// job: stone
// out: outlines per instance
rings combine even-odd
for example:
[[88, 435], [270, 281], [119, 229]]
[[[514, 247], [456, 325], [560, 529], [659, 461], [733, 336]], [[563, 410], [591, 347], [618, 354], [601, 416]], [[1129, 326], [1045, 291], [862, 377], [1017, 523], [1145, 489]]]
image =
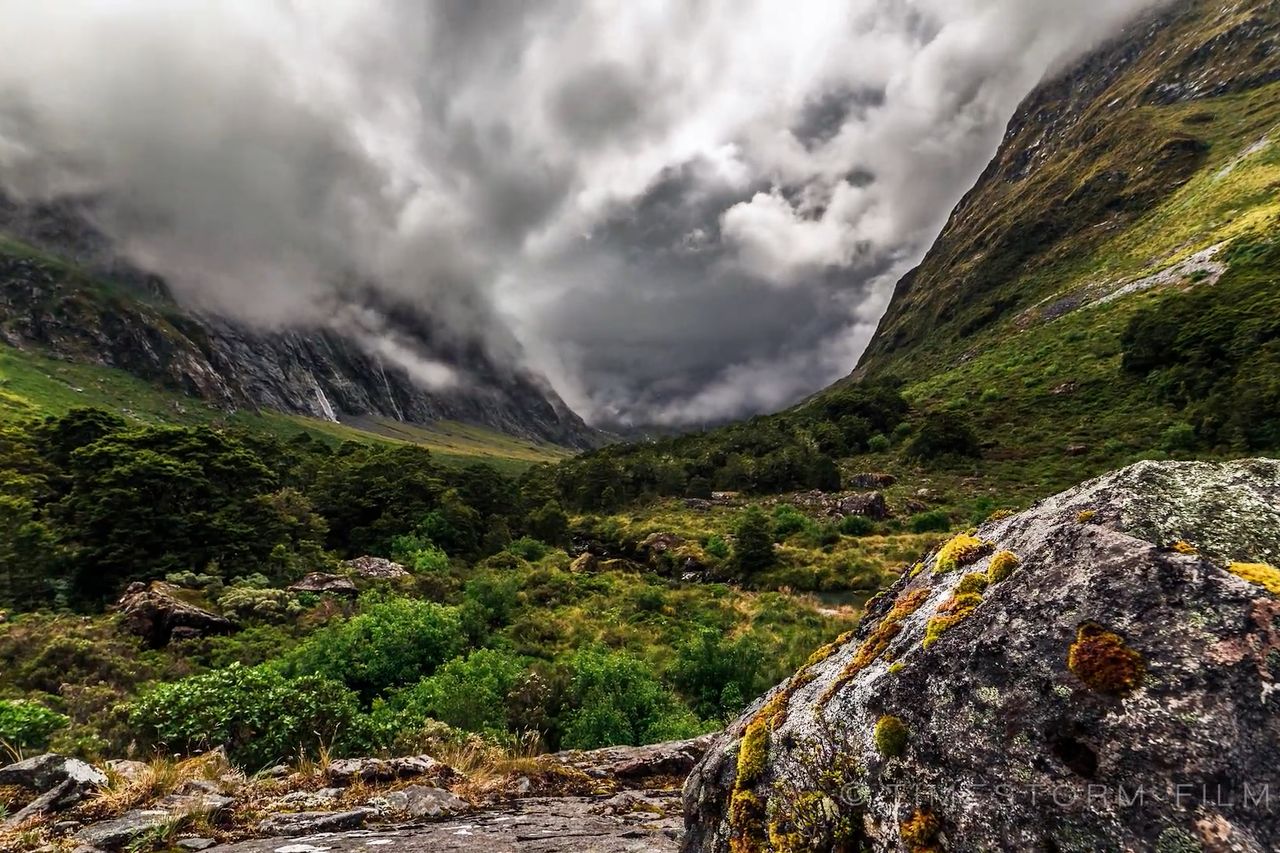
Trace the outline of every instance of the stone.
[[[1280, 759], [1280, 599], [1229, 570], [1230, 561], [1280, 565], [1280, 461], [1246, 460], [1227, 463], [1144, 462], [1101, 477], [976, 530], [985, 547], [965, 549], [956, 570], [937, 574], [935, 555], [915, 577], [904, 576], [867, 608], [863, 624], [847, 642], [826, 647], [798, 674], [757, 702], [718, 739], [685, 783], [686, 853], [723, 853], [729, 849], [766, 850], [768, 832], [798, 832], [795, 849], [1110, 850], [1193, 849], [1280, 850], [1280, 824], [1267, 809], [1240, 807], [1246, 785], [1273, 784]], [[899, 749], [882, 755], [873, 733], [886, 714], [899, 718], [906, 733]], [[999, 579], [959, 600], [955, 588], [999, 561]], [[1140, 790], [1148, 793], [1140, 804], [1117, 805]], [[1171, 546], [1189, 542], [1196, 554]]]
[[893, 475], [877, 472], [863, 472], [852, 476], [847, 483], [852, 488], [866, 490], [881, 490], [894, 484], [898, 480]]
[[580, 573], [592, 573], [597, 571], [599, 567], [599, 560], [596, 555], [590, 552], [584, 552], [573, 560], [569, 568], [571, 572]]
[[1066, 447], [1066, 451], [1067, 455], [1077, 457], [1087, 455], [1090, 450], [1090, 446], [1085, 444], [1074, 444]]
[[635, 747], [623, 746], [587, 751], [569, 751], [553, 754], [552, 758], [558, 762], [572, 767], [596, 778], [610, 778], [627, 784], [651, 780], [659, 777], [684, 776], [688, 774], [715, 740], [716, 735], [705, 735], [699, 738]]
[[343, 565], [354, 574], [362, 578], [384, 580], [390, 580], [409, 576], [411, 574], [407, 568], [400, 564], [388, 559], [366, 555], [345, 561]]
[[468, 802], [446, 790], [415, 785], [407, 787], [372, 798], [367, 804], [381, 815], [402, 819], [415, 819], [436, 818], [453, 815], [467, 810], [471, 807]]
[[273, 811], [309, 811], [320, 810], [337, 802], [345, 790], [341, 788], [323, 788], [315, 791], [294, 791], [272, 802], [268, 808]]
[[35, 817], [64, 811], [76, 805], [92, 792], [107, 784], [108, 779], [104, 773], [82, 761], [52, 753], [47, 753], [0, 768], [0, 786], [15, 786], [38, 792], [38, 796], [3, 821], [0, 825], [15, 826]]
[[318, 572], [308, 574], [300, 580], [288, 587], [288, 591], [318, 594], [328, 594], [353, 598], [358, 595], [358, 590], [355, 584], [349, 578], [333, 574]]
[[182, 589], [167, 583], [156, 581], [148, 585], [140, 582], [131, 583], [116, 606], [124, 617], [123, 623], [127, 630], [141, 637], [151, 648], [161, 648], [172, 640], [233, 633], [236, 629], [235, 622], [181, 599]]
[[141, 778], [148, 770], [148, 765], [144, 762], [126, 759], [118, 759], [107, 762], [107, 767], [127, 782], [134, 782]]
[[175, 842], [175, 846], [181, 850], [202, 851], [213, 847], [218, 843], [213, 839], [200, 837], [181, 838]]
[[73, 836], [73, 840], [89, 847], [108, 850], [117, 850], [125, 847], [135, 840], [168, 824], [174, 817], [170, 811], [158, 809], [134, 809], [117, 818], [92, 824], [84, 828]]
[[876, 520], [883, 520], [889, 517], [889, 510], [883, 494], [879, 492], [871, 492], [860, 494], [850, 495], [839, 500], [836, 508], [839, 516], [863, 516]]
[[257, 828], [258, 835], [266, 836], [296, 836], [349, 830], [361, 828], [372, 814], [371, 810], [363, 808], [337, 812], [305, 812], [283, 813], [272, 815], [261, 821]]
[[357, 781], [366, 782], [385, 782], [402, 779], [429, 777], [436, 781], [445, 781], [457, 777], [457, 772], [427, 755], [384, 759], [374, 758], [357, 758], [339, 759], [330, 763], [327, 775], [332, 784], [342, 786], [349, 785]]

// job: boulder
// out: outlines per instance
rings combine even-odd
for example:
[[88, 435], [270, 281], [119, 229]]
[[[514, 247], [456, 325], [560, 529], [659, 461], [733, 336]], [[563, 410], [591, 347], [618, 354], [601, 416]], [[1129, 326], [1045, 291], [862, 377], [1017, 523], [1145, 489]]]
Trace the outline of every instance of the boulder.
[[698, 738], [636, 747], [622, 746], [586, 751], [568, 751], [554, 754], [552, 758], [596, 778], [607, 778], [630, 783], [662, 777], [685, 776], [702, 757], [715, 739], [715, 735], [706, 735]]
[[353, 574], [363, 578], [383, 580], [390, 580], [409, 576], [410, 572], [403, 565], [385, 558], [370, 556], [362, 556], [344, 562], [343, 565]]
[[288, 587], [288, 591], [318, 594], [328, 594], [354, 598], [358, 595], [358, 589], [352, 580], [344, 576], [319, 572], [314, 572], [308, 574], [300, 580]]
[[869, 490], [880, 490], [888, 487], [896, 483], [896, 477], [887, 473], [873, 472], [863, 472], [852, 476], [848, 482], [849, 486], [856, 489]]
[[593, 573], [599, 569], [599, 560], [596, 555], [587, 550], [575, 558], [571, 563], [569, 568], [571, 572], [580, 573]]
[[411, 819], [433, 819], [453, 815], [467, 810], [471, 807], [469, 803], [448, 791], [443, 789], [413, 785], [372, 798], [367, 804], [380, 815], [400, 820]]
[[836, 507], [836, 513], [841, 517], [854, 515], [861, 516], [876, 520], [883, 520], [889, 517], [889, 510], [883, 494], [879, 492], [860, 493], [840, 498]]
[[1114, 472], [951, 540], [869, 605], [861, 627], [814, 654], [803, 669], [752, 706], [713, 746], [685, 783], [686, 853], [775, 850], [771, 837], [796, 850], [1280, 850], [1280, 824], [1272, 813], [1280, 756], [1280, 572], [1268, 567], [1280, 564], [1280, 461], [1250, 460], [1222, 464], [1146, 462]]
[[142, 638], [151, 648], [159, 648], [168, 644], [170, 640], [232, 633], [237, 627], [230, 620], [183, 600], [183, 590], [170, 584], [157, 581], [148, 585], [140, 582], [131, 583], [117, 604], [117, 608], [123, 615], [126, 629]]
[[256, 831], [263, 836], [297, 836], [357, 829], [363, 826], [372, 814], [371, 810], [362, 808], [338, 812], [306, 812], [284, 813], [269, 816], [259, 823]]
[[169, 824], [173, 819], [173, 814], [167, 810], [157, 809], [134, 809], [117, 818], [91, 824], [74, 835], [73, 839], [81, 845], [101, 850], [118, 850], [129, 846], [137, 840]]
[[427, 755], [383, 759], [379, 758], [353, 758], [336, 760], [330, 763], [327, 773], [328, 778], [332, 785], [345, 786], [357, 782], [386, 782], [399, 779], [420, 778], [430, 778], [437, 781], [444, 781], [456, 778], [458, 772]]
[[15, 786], [36, 792], [38, 796], [12, 815], [7, 816], [0, 825], [15, 826], [35, 817], [64, 811], [76, 805], [92, 792], [107, 784], [107, 777], [102, 772], [80, 760], [51, 753], [31, 758], [0, 768], [0, 787]]

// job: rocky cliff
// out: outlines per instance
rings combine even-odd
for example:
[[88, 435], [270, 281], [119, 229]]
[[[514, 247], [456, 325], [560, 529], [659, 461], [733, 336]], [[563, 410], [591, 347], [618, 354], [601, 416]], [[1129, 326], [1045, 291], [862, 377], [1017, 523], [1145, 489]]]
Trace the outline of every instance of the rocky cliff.
[[[886, 313], [854, 376], [891, 373], [909, 378], [930, 374], [992, 342], [994, 327], [1011, 321], [1075, 277], [1106, 274], [1115, 259], [1097, 251], [1169, 199], [1206, 165], [1214, 144], [1245, 153], [1270, 129], [1269, 109], [1275, 99], [1273, 84], [1280, 79], [1280, 5], [1272, 0], [1178, 0], [1138, 23], [1070, 70], [1044, 83], [1024, 101], [1011, 121], [999, 151], [974, 188], [961, 201], [923, 262], [899, 282]], [[1238, 196], [1202, 234], [1177, 234], [1174, 240], [1197, 239], [1207, 246], [1254, 202], [1254, 188], [1236, 188]], [[1159, 270], [1166, 257], [1188, 248], [1179, 242], [1136, 247], [1140, 260]], [[1175, 215], [1191, 223], [1197, 211], [1185, 209]]]
[[807, 666], [760, 701], [724, 734], [686, 783], [687, 853], [823, 850], [1260, 851], [1280, 848], [1280, 826], [1274, 815], [1280, 756], [1280, 718], [1274, 711], [1280, 676], [1280, 572], [1268, 566], [1280, 563], [1280, 461], [1253, 460], [1230, 463], [1142, 463], [1100, 478], [948, 541], [869, 605], [860, 629], [816, 653]]
[[73, 204], [20, 205], [0, 198], [0, 342], [117, 368], [229, 409], [259, 407], [331, 420], [369, 415], [414, 423], [453, 420], [484, 426], [516, 436], [578, 448], [597, 444], [600, 436], [571, 411], [544, 379], [528, 371], [501, 364], [478, 342], [447, 336], [426, 317], [404, 305], [366, 302], [349, 306], [361, 313], [377, 312], [381, 334], [391, 336], [411, 357], [449, 365], [462, 377], [456, 385], [431, 388], [414, 379], [405, 368], [386, 359], [340, 325], [282, 330], [258, 330], [234, 321], [184, 309], [171, 299], [163, 282], [116, 258], [108, 242], [76, 215]]

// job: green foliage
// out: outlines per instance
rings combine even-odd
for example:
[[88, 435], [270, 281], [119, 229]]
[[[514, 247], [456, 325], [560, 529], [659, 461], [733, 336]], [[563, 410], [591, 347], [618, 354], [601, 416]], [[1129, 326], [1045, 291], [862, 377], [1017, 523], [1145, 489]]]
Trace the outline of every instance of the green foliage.
[[390, 688], [404, 687], [432, 674], [441, 663], [456, 656], [466, 643], [459, 610], [431, 602], [400, 598], [365, 605], [360, 614], [346, 621], [327, 626], [311, 636], [286, 659], [285, 671], [293, 675], [314, 674], [345, 684], [368, 702]]
[[726, 719], [742, 712], [745, 703], [744, 697], [756, 697], [771, 685], [764, 682], [764, 651], [753, 636], [745, 634], [735, 639], [726, 638], [722, 632], [711, 628], [702, 628], [696, 635], [680, 645], [671, 670], [672, 683], [699, 716], [705, 719]]
[[735, 541], [733, 558], [735, 569], [745, 575], [765, 569], [774, 563], [776, 556], [774, 548], [774, 534], [771, 522], [758, 507], [751, 506], [741, 515], [735, 529]]
[[951, 522], [947, 513], [941, 510], [930, 510], [912, 516], [908, 522], [908, 527], [913, 533], [946, 532], [951, 529]]
[[775, 541], [782, 542], [794, 534], [811, 531], [817, 527], [811, 519], [796, 508], [788, 504], [779, 504], [773, 512], [773, 533]]
[[53, 734], [70, 722], [69, 718], [35, 702], [18, 700], [14, 701], [0, 700], [0, 747], [6, 746], [19, 751], [34, 751], [46, 749]]
[[313, 674], [290, 679], [271, 666], [245, 667], [235, 663], [225, 669], [160, 685], [139, 698], [130, 708], [130, 720], [146, 743], [187, 752], [223, 746], [232, 760], [251, 769], [264, 767], [302, 753], [314, 754], [321, 745], [340, 751], [361, 744], [361, 718], [355, 694], [334, 680]]
[[536, 510], [528, 514], [526, 525], [531, 538], [553, 545], [560, 546], [568, 543], [569, 520], [567, 515], [558, 502], [549, 500]]
[[876, 526], [872, 519], [859, 515], [849, 515], [841, 519], [838, 525], [839, 532], [844, 535], [851, 536], [867, 536], [875, 532]]
[[508, 552], [530, 563], [538, 561], [545, 557], [549, 550], [546, 544], [536, 539], [529, 537], [523, 537], [512, 542], [507, 548]]
[[947, 457], [981, 457], [981, 447], [971, 422], [968, 418], [958, 412], [945, 410], [927, 413], [916, 436], [908, 444], [905, 451], [907, 458], [922, 460], [935, 460]]
[[889, 438], [882, 434], [877, 434], [868, 439], [867, 443], [868, 449], [874, 453], [882, 453], [886, 452], [890, 449], [891, 443]]
[[[521, 659], [508, 653], [491, 649], [479, 649], [464, 657], [456, 658], [445, 663], [432, 675], [404, 693], [398, 701], [407, 718], [419, 721], [434, 719], [463, 730], [500, 736], [508, 732], [508, 697], [520, 683], [526, 672], [526, 665]], [[511, 720], [516, 726], [520, 720]]]
[[723, 560], [729, 557], [730, 551], [729, 545], [724, 538], [717, 533], [708, 537], [704, 545], [704, 551], [709, 555], [719, 560]]
[[572, 749], [592, 749], [615, 745], [636, 745], [694, 736], [706, 728], [690, 710], [660, 684], [652, 672], [642, 661], [629, 655], [596, 648], [579, 650], [570, 663], [571, 689], [576, 709], [569, 714], [566, 724], [563, 745]]
[[295, 596], [284, 590], [280, 589], [233, 585], [216, 598], [218, 606], [223, 612], [244, 621], [251, 620], [265, 622], [282, 622], [298, 618], [305, 610]]
[[393, 537], [391, 550], [392, 558], [419, 574], [442, 574], [448, 572], [450, 565], [448, 554], [429, 539], [419, 533]]

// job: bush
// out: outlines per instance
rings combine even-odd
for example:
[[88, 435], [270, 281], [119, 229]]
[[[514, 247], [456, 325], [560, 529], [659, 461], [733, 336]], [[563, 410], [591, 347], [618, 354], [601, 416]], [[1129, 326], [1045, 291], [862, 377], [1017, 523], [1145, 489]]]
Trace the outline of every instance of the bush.
[[217, 599], [218, 606], [226, 613], [231, 614], [241, 619], [252, 619], [269, 622], [281, 622], [294, 619], [306, 610], [298, 601], [297, 598], [285, 590], [277, 589], [259, 589], [237, 585], [225, 590]]
[[752, 506], [742, 514], [735, 529], [734, 563], [737, 570], [742, 573], [750, 573], [767, 568], [775, 562], [774, 539], [774, 532], [769, 520], [758, 507]]
[[507, 548], [508, 552], [529, 562], [536, 562], [542, 559], [549, 551], [548, 546], [541, 541], [528, 537], [523, 537], [512, 542]]
[[783, 504], [776, 507], [773, 513], [773, 534], [776, 542], [782, 542], [792, 535], [808, 531], [815, 526], [813, 521], [792, 505]]
[[727, 639], [722, 631], [704, 627], [691, 639], [681, 644], [671, 670], [671, 679], [676, 688], [691, 704], [696, 713], [704, 718], [726, 718], [742, 712], [746, 697], [755, 697], [769, 686], [762, 679], [765, 659], [763, 649], [753, 636], [747, 634], [735, 639]]
[[69, 724], [69, 718], [35, 702], [18, 700], [14, 701], [0, 700], [0, 745], [19, 751], [40, 751], [46, 749], [52, 735]]
[[869, 450], [873, 453], [882, 453], [886, 452], [890, 449], [891, 443], [889, 438], [883, 434], [876, 434], [869, 438], [867, 444]]
[[505, 652], [489, 649], [479, 649], [464, 657], [456, 658], [442, 665], [437, 672], [403, 694], [400, 702], [409, 718], [419, 725], [426, 719], [434, 719], [463, 730], [498, 735], [507, 733], [508, 695], [518, 686], [527, 669], [521, 659]]
[[571, 692], [575, 709], [567, 717], [562, 746], [571, 749], [591, 749], [617, 745], [637, 745], [695, 736], [707, 729], [688, 708], [662, 686], [644, 662], [629, 655], [596, 648], [580, 650], [571, 661]]
[[1196, 431], [1192, 425], [1184, 422], [1174, 424], [1165, 429], [1162, 434], [1160, 444], [1161, 449], [1169, 452], [1194, 450], [1198, 443]]
[[951, 528], [951, 522], [949, 516], [941, 510], [931, 510], [912, 516], [908, 523], [909, 529], [914, 533], [939, 532], [948, 532]]
[[927, 413], [920, 430], [908, 445], [905, 454], [908, 458], [920, 460], [932, 460], [950, 456], [957, 457], [981, 457], [981, 447], [976, 434], [968, 418], [957, 412], [945, 410]]
[[729, 555], [730, 551], [729, 546], [725, 539], [718, 534], [712, 534], [707, 540], [704, 546], [704, 551], [709, 555], [719, 560], [725, 560]]
[[845, 535], [856, 537], [870, 535], [875, 531], [876, 525], [872, 520], [864, 516], [856, 515], [850, 515], [842, 518], [838, 525], [839, 532]]
[[406, 686], [432, 674], [440, 664], [461, 652], [466, 642], [458, 609], [430, 602], [398, 598], [367, 606], [359, 615], [344, 622], [328, 626], [308, 638], [287, 660], [286, 671], [293, 674], [317, 674], [345, 684], [360, 694], [365, 701], [370, 701], [388, 688]]
[[322, 745], [340, 752], [363, 745], [362, 721], [356, 696], [340, 683], [314, 674], [291, 679], [269, 665], [248, 668], [236, 663], [225, 669], [158, 686], [132, 704], [129, 719], [146, 743], [187, 753], [222, 746], [232, 761], [252, 770], [265, 767], [301, 753], [315, 754]]

